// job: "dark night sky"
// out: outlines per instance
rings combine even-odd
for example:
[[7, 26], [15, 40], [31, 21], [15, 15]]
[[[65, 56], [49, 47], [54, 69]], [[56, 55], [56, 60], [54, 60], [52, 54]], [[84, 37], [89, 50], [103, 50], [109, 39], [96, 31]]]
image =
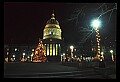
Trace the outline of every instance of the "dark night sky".
[[[55, 13], [55, 18], [59, 21], [61, 29], [62, 29], [62, 37], [64, 38], [65, 42], [65, 43], [72, 44], [76, 44], [79, 40], [80, 35], [77, 34], [80, 34], [78, 28], [75, 24], [75, 21], [67, 21], [67, 19], [71, 17], [75, 9], [80, 9], [85, 6], [85, 17], [84, 19], [82, 18], [79, 23], [80, 26], [78, 27], [84, 27], [86, 24], [86, 22], [90, 22], [90, 15], [92, 16], [89, 9], [92, 9], [93, 7], [93, 10], [99, 6], [100, 5], [96, 3], [92, 4], [86, 3], [87, 4], [81, 3], [83, 4], [77, 3], [50, 3], [44, 2], [46, 3], [38, 2], [22, 2], [24, 3], [18, 2], [5, 2], [4, 5], [4, 43], [7, 44], [37, 44], [38, 42], [38, 37], [43, 38], [43, 30], [46, 24], [47, 20], [49, 20], [51, 17], [52, 10], [54, 9]], [[104, 29], [100, 29], [102, 30], [102, 32], [101, 36], [105, 36], [103, 37], [109, 36], [114, 38], [111, 39], [115, 40], [116, 28], [116, 12], [113, 12], [112, 17], [111, 15], [111, 20], [108, 25], [103, 25]], [[107, 15], [101, 20], [104, 20], [103, 24], [106, 24], [105, 20], [108, 20]], [[112, 33], [114, 34], [111, 34]]]

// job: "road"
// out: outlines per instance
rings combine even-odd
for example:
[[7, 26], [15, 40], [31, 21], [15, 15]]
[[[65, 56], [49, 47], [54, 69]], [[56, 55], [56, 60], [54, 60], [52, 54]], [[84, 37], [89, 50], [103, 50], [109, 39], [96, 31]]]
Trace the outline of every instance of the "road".
[[105, 69], [93, 68], [80, 68], [65, 66], [59, 63], [9, 63], [11, 64], [6, 64], [5, 66], [4, 77], [7, 78], [68, 78], [83, 79], [115, 79], [116, 77], [116, 75], [112, 73], [112, 74], [107, 75], [107, 73], [105, 74], [100, 72], [106, 69], [105, 67]]

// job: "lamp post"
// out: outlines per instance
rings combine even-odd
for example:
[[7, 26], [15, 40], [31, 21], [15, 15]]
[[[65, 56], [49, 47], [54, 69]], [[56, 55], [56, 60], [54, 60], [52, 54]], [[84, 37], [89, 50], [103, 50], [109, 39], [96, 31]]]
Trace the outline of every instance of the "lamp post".
[[74, 46], [70, 46], [70, 51], [71, 49], [70, 54], [71, 52], [71, 58], [73, 58], [73, 50]]
[[100, 35], [98, 27], [99, 28], [100, 27], [100, 23], [101, 23], [99, 19], [96, 19], [92, 21], [92, 27], [95, 29], [96, 33], [97, 46], [97, 56], [96, 54], [97, 59], [99, 59], [100, 61], [104, 60], [100, 58], [102, 58], [100, 51], [101, 53], [100, 46]]
[[33, 57], [33, 52], [31, 55], [31, 62]]
[[13, 59], [15, 62], [15, 55], [13, 55]]
[[112, 59], [112, 61], [114, 61], [113, 52], [113, 50], [110, 50], [111, 55]]

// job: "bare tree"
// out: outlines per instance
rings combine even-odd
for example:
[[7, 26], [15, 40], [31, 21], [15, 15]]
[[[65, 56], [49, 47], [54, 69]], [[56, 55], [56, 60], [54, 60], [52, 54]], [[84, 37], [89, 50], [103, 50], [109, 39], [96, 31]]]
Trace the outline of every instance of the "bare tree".
[[[81, 32], [82, 32], [86, 30], [87, 31], [85, 35], [84, 33], [82, 40], [79, 41], [79, 43], [83, 43], [91, 36], [94, 31], [93, 32], [93, 28], [90, 28], [90, 26], [86, 24], [87, 25], [83, 28], [82, 24], [80, 27], [79, 19], [80, 20], [85, 21], [89, 14], [89, 16], [91, 16], [95, 17], [99, 19], [103, 18], [106, 14], [107, 14], [109, 18], [108, 19], [106, 24], [109, 24], [109, 22], [111, 19], [111, 17], [114, 11], [117, 10], [117, 3], [101, 3], [91, 4], [90, 2], [90, 6], [87, 6], [87, 4], [84, 4], [86, 5], [80, 8], [75, 9], [72, 14], [70, 18], [65, 20], [68, 22], [73, 21], [75, 21], [75, 25], [77, 28], [81, 28], [83, 29], [78, 31]], [[94, 7], [89, 7], [92, 6]]]

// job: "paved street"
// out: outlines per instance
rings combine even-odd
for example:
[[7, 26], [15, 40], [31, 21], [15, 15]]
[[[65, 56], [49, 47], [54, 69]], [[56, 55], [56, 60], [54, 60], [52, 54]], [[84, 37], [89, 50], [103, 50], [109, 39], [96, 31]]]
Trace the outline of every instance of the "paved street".
[[7, 78], [72, 78], [87, 79], [85, 78], [90, 79], [88, 78], [93, 79], [115, 79], [116, 77], [116, 75], [112, 73], [112, 74], [107, 75], [101, 74], [99, 72], [100, 69], [96, 68], [92, 69], [94, 68], [88, 68], [74, 67], [62, 65], [61, 63], [5, 63], [4, 66], [4, 77]]

